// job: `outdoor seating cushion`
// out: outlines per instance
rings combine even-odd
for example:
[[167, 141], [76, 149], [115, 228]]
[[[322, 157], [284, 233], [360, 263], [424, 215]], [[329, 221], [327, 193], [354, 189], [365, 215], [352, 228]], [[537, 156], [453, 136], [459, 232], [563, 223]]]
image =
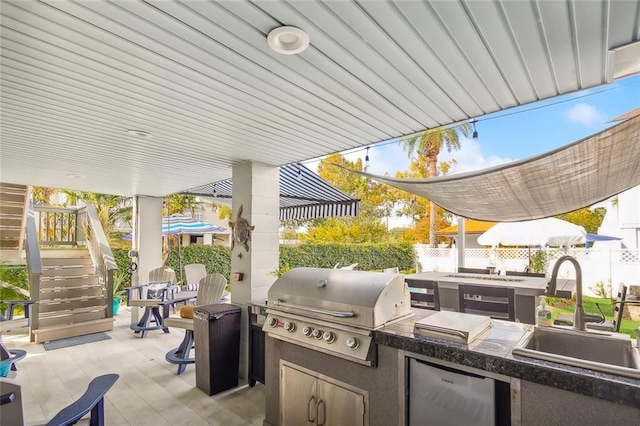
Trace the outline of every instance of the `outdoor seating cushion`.
[[172, 284], [169, 282], [163, 282], [161, 283], [152, 283], [148, 284], [147, 289], [147, 299], [159, 299], [163, 296], [163, 292]]
[[193, 311], [195, 306], [193, 305], [185, 305], [180, 308], [180, 317], [183, 318], [187, 318], [192, 319], [193, 317]]

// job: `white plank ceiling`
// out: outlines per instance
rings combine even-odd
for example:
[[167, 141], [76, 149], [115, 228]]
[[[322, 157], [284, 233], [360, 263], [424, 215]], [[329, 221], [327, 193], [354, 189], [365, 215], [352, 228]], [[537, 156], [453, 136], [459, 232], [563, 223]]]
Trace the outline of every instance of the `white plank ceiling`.
[[[146, 1], [0, 1], [0, 65], [0, 182], [68, 188], [124, 195], [142, 194], [162, 196], [231, 177], [231, 167], [248, 160], [281, 166], [377, 142], [603, 84], [634, 70], [634, 53], [625, 53], [625, 71], [616, 71], [613, 50], [640, 41], [640, 0], [406, 1]], [[270, 30], [283, 25], [298, 26], [310, 35], [310, 47], [298, 55], [282, 55], [270, 50], [265, 39]], [[151, 138], [133, 137], [126, 130], [149, 131]]]

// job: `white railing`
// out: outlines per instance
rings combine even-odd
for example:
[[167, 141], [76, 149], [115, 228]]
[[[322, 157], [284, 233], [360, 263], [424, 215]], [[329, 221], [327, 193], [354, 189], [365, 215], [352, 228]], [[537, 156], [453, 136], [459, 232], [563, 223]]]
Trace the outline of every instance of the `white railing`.
[[[568, 253], [579, 261], [582, 272], [584, 294], [594, 295], [597, 287], [603, 286], [610, 295], [611, 291], [616, 292], [621, 283], [629, 285], [640, 285], [640, 250], [620, 249], [607, 249], [579, 248], [566, 250], [555, 248], [544, 248], [543, 252], [546, 258], [546, 266], [543, 271], [549, 276], [557, 258]], [[464, 266], [474, 268], [485, 268], [491, 266], [503, 274], [508, 270], [515, 271], [523, 271], [529, 263], [529, 250], [525, 248], [518, 249], [512, 248], [487, 249], [483, 248], [465, 249]], [[458, 254], [456, 248], [430, 248], [425, 245], [414, 245], [417, 269], [423, 271], [456, 272], [458, 265]], [[558, 276], [562, 278], [575, 278], [575, 273], [570, 263], [566, 263], [560, 268]], [[531, 249], [531, 257], [535, 257], [537, 249]]]

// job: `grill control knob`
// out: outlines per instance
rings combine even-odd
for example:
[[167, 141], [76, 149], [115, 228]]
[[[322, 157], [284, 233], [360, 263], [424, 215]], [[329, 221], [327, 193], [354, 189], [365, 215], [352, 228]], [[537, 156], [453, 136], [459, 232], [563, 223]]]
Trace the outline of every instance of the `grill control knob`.
[[308, 326], [305, 326], [302, 331], [303, 335], [304, 335], [307, 337], [311, 337], [311, 336], [314, 331], [314, 329]]
[[323, 331], [318, 329], [314, 329], [312, 333], [312, 336], [318, 339], [321, 339], [323, 335]]
[[269, 326], [273, 327], [277, 327], [279, 321], [278, 320], [276, 317], [271, 317], [268, 322]]
[[291, 332], [295, 331], [296, 327], [295, 323], [291, 322], [285, 322], [284, 327], [285, 330], [289, 332]]
[[348, 337], [346, 340], [346, 344], [349, 348], [354, 350], [358, 348], [360, 343], [358, 339], [354, 337]]
[[331, 331], [325, 331], [323, 335], [323, 339], [328, 343], [332, 343], [335, 341], [336, 337], [335, 333]]

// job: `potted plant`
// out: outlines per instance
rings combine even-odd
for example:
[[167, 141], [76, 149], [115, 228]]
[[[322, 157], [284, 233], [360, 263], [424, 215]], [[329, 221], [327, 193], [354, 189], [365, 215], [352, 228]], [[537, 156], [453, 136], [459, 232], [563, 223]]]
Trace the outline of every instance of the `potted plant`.
[[121, 271], [115, 271], [113, 275], [113, 301], [112, 310], [113, 316], [116, 316], [123, 299], [126, 297], [125, 282], [126, 284], [126, 274]]

